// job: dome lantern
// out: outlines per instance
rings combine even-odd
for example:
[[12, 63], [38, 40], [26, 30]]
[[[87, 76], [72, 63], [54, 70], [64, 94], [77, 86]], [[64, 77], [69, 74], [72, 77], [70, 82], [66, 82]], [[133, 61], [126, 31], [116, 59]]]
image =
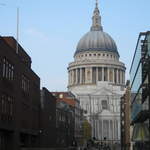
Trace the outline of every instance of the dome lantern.
[[92, 24], [91, 31], [97, 31], [101, 30], [102, 32], [103, 29], [101, 25], [101, 19], [100, 12], [98, 6], [98, 0], [96, 0], [96, 5], [93, 15], [92, 19], [93, 23]]

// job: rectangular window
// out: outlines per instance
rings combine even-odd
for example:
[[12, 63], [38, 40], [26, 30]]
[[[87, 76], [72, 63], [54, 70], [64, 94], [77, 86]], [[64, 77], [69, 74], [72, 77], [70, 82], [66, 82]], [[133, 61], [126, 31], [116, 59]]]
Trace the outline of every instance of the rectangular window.
[[4, 132], [0, 131], [0, 150], [6, 150], [6, 146], [8, 143], [8, 141], [6, 135], [5, 136]]
[[3, 69], [2, 74], [3, 78], [5, 78], [9, 80], [13, 80], [14, 78], [14, 65], [11, 63], [5, 58], [3, 58]]
[[14, 101], [13, 97], [10, 96], [6, 94], [2, 94], [2, 96], [0, 98], [0, 111], [1, 109], [0, 114], [0, 120], [12, 120], [13, 116], [14, 106]]
[[21, 87], [25, 92], [29, 92], [30, 84], [29, 86], [30, 82], [29, 79], [24, 75], [22, 75], [22, 80]]

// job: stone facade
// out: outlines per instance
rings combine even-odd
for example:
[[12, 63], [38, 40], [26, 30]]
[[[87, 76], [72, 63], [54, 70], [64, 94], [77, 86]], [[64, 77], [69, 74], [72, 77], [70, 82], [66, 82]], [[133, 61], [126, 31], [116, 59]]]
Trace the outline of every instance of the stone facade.
[[119, 59], [119, 54], [117, 50], [117, 46], [113, 40], [107, 33], [103, 32], [103, 29], [101, 25], [101, 18], [99, 15], [98, 3], [96, 3], [96, 7], [94, 11], [94, 14], [92, 18], [93, 22], [91, 29], [91, 31], [84, 35], [79, 42], [74, 57], [74, 62], [71, 62], [68, 67], [68, 90], [72, 92], [80, 101], [81, 107], [84, 109], [85, 115], [90, 122], [92, 126], [92, 135], [98, 139], [103, 141], [105, 139], [114, 142], [120, 142], [120, 99], [124, 93], [125, 81], [125, 71], [126, 69], [124, 64]]
[[123, 63], [119, 61], [119, 59], [117, 55], [113, 53], [109, 52], [83, 52], [81, 53], [76, 55], [75, 57], [75, 61], [69, 64], [68, 70], [69, 74], [69, 83], [68, 87], [70, 88], [75, 86], [78, 85], [86, 85], [91, 84], [95, 85], [100, 81], [107, 81], [113, 84], [124, 85], [125, 83], [125, 67]]

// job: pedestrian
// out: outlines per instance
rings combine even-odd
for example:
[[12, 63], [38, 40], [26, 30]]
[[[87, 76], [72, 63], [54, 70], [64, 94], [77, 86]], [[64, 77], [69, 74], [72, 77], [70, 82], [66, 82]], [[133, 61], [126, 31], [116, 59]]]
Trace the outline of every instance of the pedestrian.
[[74, 150], [78, 149], [77, 148], [77, 142], [75, 138], [73, 138], [71, 146], [72, 146]]

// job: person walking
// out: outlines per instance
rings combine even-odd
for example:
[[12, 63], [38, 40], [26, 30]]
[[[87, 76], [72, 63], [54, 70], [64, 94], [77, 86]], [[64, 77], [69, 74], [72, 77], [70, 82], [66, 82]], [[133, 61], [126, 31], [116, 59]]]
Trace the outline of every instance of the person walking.
[[72, 146], [73, 150], [77, 150], [77, 145], [78, 147], [77, 142], [75, 139], [75, 138], [73, 138], [71, 146]]

